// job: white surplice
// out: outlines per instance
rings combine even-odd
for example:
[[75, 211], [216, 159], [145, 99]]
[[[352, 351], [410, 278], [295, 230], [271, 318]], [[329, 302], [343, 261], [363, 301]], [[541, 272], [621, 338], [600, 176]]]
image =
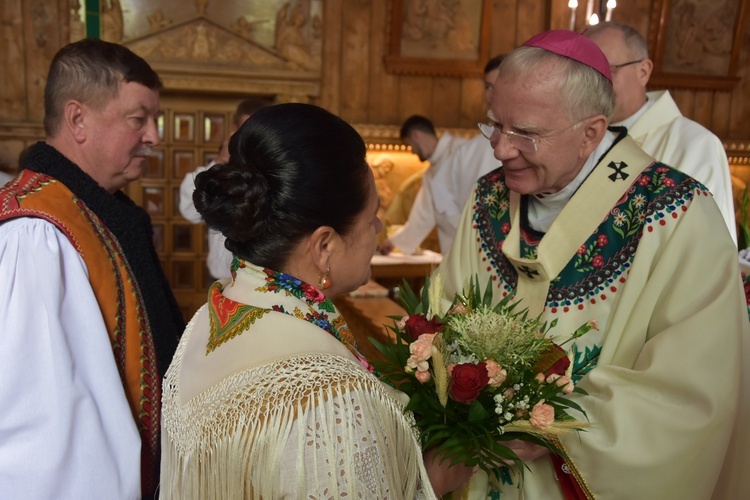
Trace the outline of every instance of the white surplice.
[[119, 376], [108, 334], [82, 258], [68, 240], [53, 224], [38, 218], [21, 218], [0, 224], [0, 307], [0, 409], [0, 497], [12, 499], [84, 498], [135, 499], [141, 496], [140, 471], [141, 440]]
[[730, 170], [726, 153], [721, 141], [716, 135], [698, 123], [683, 116], [668, 91], [664, 90], [647, 93], [649, 101], [644, 105], [645, 109], [636, 113], [637, 118], [633, 124], [629, 118], [622, 123], [639, 146], [647, 153], [659, 161], [691, 176], [709, 188], [721, 212], [727, 227], [736, 245], [737, 241], [734, 204]]
[[440, 171], [446, 167], [450, 158], [461, 146], [467, 142], [466, 138], [455, 137], [448, 132], [444, 132], [440, 137], [433, 153], [428, 159], [430, 166], [424, 174], [421, 187], [412, 206], [407, 222], [388, 239], [404, 253], [412, 254], [436, 225], [441, 252], [445, 252], [450, 246], [455, 230], [455, 222], [443, 207], [446, 200], [449, 208], [451, 202], [442, 197], [435, 197], [434, 187]]

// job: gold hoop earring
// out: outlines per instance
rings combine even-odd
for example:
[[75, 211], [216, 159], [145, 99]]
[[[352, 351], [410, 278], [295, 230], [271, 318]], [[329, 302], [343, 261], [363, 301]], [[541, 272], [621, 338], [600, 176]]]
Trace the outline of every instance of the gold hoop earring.
[[329, 276], [330, 271], [330, 267], [327, 267], [327, 268], [326, 272], [319, 276], [318, 284], [320, 289], [324, 290], [328, 289], [331, 285], [331, 280]]

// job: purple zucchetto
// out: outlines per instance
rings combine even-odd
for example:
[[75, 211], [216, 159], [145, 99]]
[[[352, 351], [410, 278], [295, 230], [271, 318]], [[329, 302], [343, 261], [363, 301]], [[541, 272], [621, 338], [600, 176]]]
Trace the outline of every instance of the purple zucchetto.
[[584, 36], [569, 30], [551, 30], [536, 35], [521, 45], [541, 48], [548, 51], [580, 62], [594, 69], [603, 75], [611, 82], [612, 80], [611, 72], [608, 60], [599, 47], [591, 40]]

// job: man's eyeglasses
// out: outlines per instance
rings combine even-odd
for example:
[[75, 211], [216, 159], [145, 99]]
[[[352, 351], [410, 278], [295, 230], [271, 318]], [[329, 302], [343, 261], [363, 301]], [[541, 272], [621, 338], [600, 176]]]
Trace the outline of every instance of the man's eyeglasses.
[[538, 151], [538, 145], [542, 139], [549, 138], [556, 136], [568, 130], [577, 126], [589, 118], [585, 118], [568, 126], [561, 130], [551, 132], [537, 138], [532, 137], [528, 135], [511, 131], [503, 131], [495, 122], [485, 123], [478, 123], [478, 126], [483, 136], [491, 141], [497, 132], [498, 137], [502, 134], [506, 135], [512, 147], [524, 153], [532, 153]]
[[616, 72], [620, 68], [639, 63], [643, 61], [645, 59], [638, 59], [640, 60], [635, 60], [620, 64], [616, 65], [610, 65], [610, 69], [612, 73]]
[[492, 140], [495, 133], [500, 134], [505, 134], [512, 146], [522, 152], [529, 153], [536, 152], [538, 148], [536, 139], [529, 136], [511, 131], [503, 131], [493, 123], [478, 123], [478, 126], [481, 132], [488, 140]]

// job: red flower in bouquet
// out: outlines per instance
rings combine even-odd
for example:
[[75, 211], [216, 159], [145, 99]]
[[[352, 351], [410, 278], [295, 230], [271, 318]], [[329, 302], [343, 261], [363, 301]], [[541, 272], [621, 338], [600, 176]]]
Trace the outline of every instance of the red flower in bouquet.
[[432, 334], [441, 331], [444, 325], [435, 317], [429, 320], [422, 314], [413, 314], [408, 317], [405, 324], [406, 329], [412, 340], [417, 340], [421, 334]]
[[[542, 357], [537, 365], [538, 371], [544, 373], [545, 378], [551, 375], [564, 375], [568, 369], [571, 363], [564, 349], [555, 343], [552, 343], [549, 349]], [[543, 366], [544, 362], [552, 364], [549, 367]]]
[[453, 399], [461, 403], [470, 403], [477, 399], [479, 395], [489, 382], [489, 377], [485, 362], [475, 364], [468, 363], [455, 365], [451, 371], [450, 394]]
[[428, 280], [419, 299], [406, 284], [402, 290], [404, 306], [410, 316], [394, 321], [395, 342], [385, 345], [372, 341], [386, 358], [378, 367], [386, 380], [411, 397], [405, 410], [413, 412], [423, 450], [436, 447], [449, 458], [473, 466], [478, 466], [492, 476], [499, 463], [514, 462], [523, 474], [523, 461], [503, 442], [520, 439], [548, 447], [555, 453], [563, 453], [554, 442], [562, 433], [584, 429], [587, 424], [576, 420], [567, 412], [570, 408], [586, 415], [576, 401], [563, 396], [575, 392], [585, 394], [566, 373], [571, 363], [562, 345], [598, 327], [593, 320], [577, 329], [566, 341], [559, 345], [547, 334], [557, 321], [548, 324], [539, 318], [528, 318], [525, 310], [515, 311], [509, 295], [493, 305], [491, 280], [482, 294], [477, 280], [470, 280], [445, 313], [440, 307], [443, 292], [440, 274], [435, 281]]

